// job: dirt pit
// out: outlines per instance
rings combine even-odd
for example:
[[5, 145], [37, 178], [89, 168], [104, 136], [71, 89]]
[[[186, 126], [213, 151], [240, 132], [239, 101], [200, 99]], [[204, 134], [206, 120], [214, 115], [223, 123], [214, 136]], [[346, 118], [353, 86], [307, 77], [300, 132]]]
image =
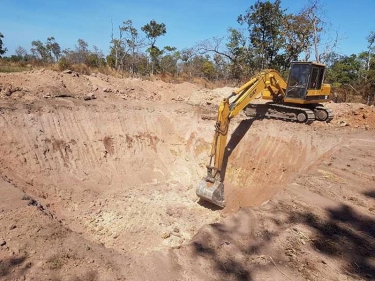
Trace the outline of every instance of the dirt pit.
[[[1, 134], [8, 136], [1, 144], [0, 152], [3, 156], [3, 168], [7, 176], [25, 182], [24, 191], [43, 199], [43, 203], [68, 227], [82, 234], [87, 239], [102, 243], [107, 247], [126, 252], [146, 253], [167, 246], [178, 246], [190, 240], [197, 230], [206, 224], [217, 222], [221, 212], [213, 212], [208, 204], [198, 205], [194, 187], [205, 174], [205, 166], [212, 136], [212, 121], [202, 120], [198, 112], [177, 104], [170, 104], [167, 111], [164, 107], [153, 103], [145, 102], [137, 106], [131, 106], [124, 102], [102, 104], [95, 101], [88, 104], [77, 104], [67, 99], [52, 103], [33, 104], [30, 108], [5, 108], [0, 124]], [[241, 207], [257, 206], [270, 199], [297, 175], [337, 144], [338, 140], [320, 133], [310, 134], [306, 126], [291, 123], [286, 125], [279, 121], [268, 120], [258, 121], [244, 119], [231, 124], [234, 131], [228, 145], [227, 170], [225, 185], [227, 207], [223, 213], [233, 213]]]
[[[2, 97], [0, 115], [0, 161], [4, 190], [14, 187], [15, 193], [4, 201], [0, 218], [7, 223], [1, 233], [8, 247], [2, 256], [12, 255], [34, 260], [25, 274], [15, 275], [3, 270], [4, 276], [11, 278], [35, 277], [42, 272], [49, 276], [55, 274], [57, 279], [68, 280], [81, 275], [99, 280], [112, 280], [128, 274], [135, 279], [162, 280], [161, 272], [168, 269], [168, 278], [210, 280], [205, 276], [196, 276], [189, 266], [195, 258], [185, 259], [192, 254], [192, 245], [216, 245], [217, 241], [210, 244], [206, 238], [208, 225], [222, 224], [231, 225], [237, 220], [254, 219], [245, 229], [254, 235], [255, 215], [246, 211], [248, 207], [271, 206], [276, 194], [284, 194], [289, 185], [298, 181], [302, 175], [317, 169], [327, 157], [335, 153], [343, 146], [351, 129], [371, 130], [372, 123], [363, 123], [374, 117], [370, 107], [366, 108], [366, 118], [356, 121], [356, 128], [349, 128], [350, 116], [342, 107], [340, 113], [346, 120], [335, 120], [330, 124], [317, 123], [310, 126], [274, 120], [253, 120], [241, 115], [231, 121], [230, 134], [224, 164], [226, 168], [225, 189], [226, 208], [222, 210], [199, 200], [195, 194], [196, 186], [205, 175], [216, 116], [216, 106], [213, 102], [230, 93], [228, 88], [207, 91], [188, 84], [174, 85], [158, 82], [115, 79], [99, 75], [83, 76], [73, 73], [57, 73], [43, 71], [19, 76], [2, 75], [3, 86], [13, 78], [18, 84], [14, 93]], [[27, 210], [34, 206], [48, 217], [33, 223], [42, 225], [39, 230], [17, 227], [10, 233], [11, 225], [28, 224], [24, 219], [29, 216], [8, 204], [13, 199]], [[43, 238], [48, 245], [62, 244], [71, 250], [66, 252], [53, 247], [47, 253], [40, 250], [45, 246], [30, 243], [30, 239], [37, 241]], [[87, 247], [96, 250], [90, 255], [96, 263], [111, 264], [110, 270], [105, 266], [98, 266], [82, 265]], [[156, 257], [158, 269], [141, 272], [141, 268], [154, 263]], [[239, 280], [237, 275], [228, 275], [222, 272], [214, 277]], [[56, 230], [50, 239], [46, 228], [53, 223]], [[62, 79], [53, 87], [42, 86], [57, 79]], [[36, 234], [28, 238], [19, 236], [24, 231]], [[96, 99], [84, 99], [90, 91], [95, 93]], [[30, 77], [42, 77], [37, 87]], [[123, 269], [116, 268], [124, 260], [130, 260]], [[228, 227], [234, 236], [225, 238], [229, 241], [237, 234], [233, 227]], [[64, 273], [72, 267], [76, 267], [82, 271]], [[140, 269], [135, 265], [141, 263]]]

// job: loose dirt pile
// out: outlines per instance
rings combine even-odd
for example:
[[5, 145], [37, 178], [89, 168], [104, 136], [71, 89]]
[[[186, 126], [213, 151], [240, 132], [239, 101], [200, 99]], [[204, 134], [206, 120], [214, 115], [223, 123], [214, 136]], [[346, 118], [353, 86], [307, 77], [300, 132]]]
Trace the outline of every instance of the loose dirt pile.
[[226, 166], [225, 186], [227, 207], [222, 211], [197, 200], [195, 187], [204, 175], [219, 101], [232, 92], [232, 87], [210, 91], [188, 83], [175, 85], [157, 81], [112, 78], [99, 74], [87, 76], [69, 71], [60, 73], [44, 70], [13, 74], [0, 74], [0, 166], [2, 198], [0, 202], [0, 279], [9, 280], [277, 280], [375, 279], [374, 240], [374, 137], [375, 113], [373, 107], [356, 104], [329, 104], [337, 116], [330, 124], [320, 123], [306, 125], [273, 120], [250, 120], [241, 115], [232, 121]]

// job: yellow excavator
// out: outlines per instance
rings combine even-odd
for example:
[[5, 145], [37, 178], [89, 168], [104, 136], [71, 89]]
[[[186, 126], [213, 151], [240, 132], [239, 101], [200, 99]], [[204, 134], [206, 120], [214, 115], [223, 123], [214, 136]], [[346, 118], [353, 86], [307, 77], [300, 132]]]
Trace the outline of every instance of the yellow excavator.
[[[333, 114], [331, 110], [323, 106], [322, 103], [330, 101], [330, 84], [323, 84], [325, 69], [325, 65], [312, 62], [293, 62], [291, 64], [288, 82], [283, 79], [278, 71], [271, 69], [263, 70], [253, 77], [246, 83], [228, 97], [223, 99], [219, 106], [214, 135], [211, 148], [209, 164], [207, 166], [207, 175], [199, 184], [196, 189], [197, 196], [218, 206], [225, 207], [223, 178], [224, 172], [222, 168], [230, 120], [243, 110], [247, 116], [266, 118], [273, 118], [309, 124], [315, 120], [328, 122], [333, 119]], [[264, 104], [249, 104], [260, 95], [263, 99], [271, 101]]]

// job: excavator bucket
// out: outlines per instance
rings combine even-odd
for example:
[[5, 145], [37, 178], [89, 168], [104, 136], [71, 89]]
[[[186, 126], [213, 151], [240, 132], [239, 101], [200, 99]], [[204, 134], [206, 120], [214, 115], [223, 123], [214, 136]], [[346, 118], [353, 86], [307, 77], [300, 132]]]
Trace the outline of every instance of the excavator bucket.
[[208, 201], [220, 207], [225, 207], [224, 196], [224, 187], [223, 183], [219, 181], [214, 181], [216, 182], [212, 183], [205, 178], [203, 179], [202, 179], [198, 186], [197, 185], [196, 192], [197, 196], [204, 200]]

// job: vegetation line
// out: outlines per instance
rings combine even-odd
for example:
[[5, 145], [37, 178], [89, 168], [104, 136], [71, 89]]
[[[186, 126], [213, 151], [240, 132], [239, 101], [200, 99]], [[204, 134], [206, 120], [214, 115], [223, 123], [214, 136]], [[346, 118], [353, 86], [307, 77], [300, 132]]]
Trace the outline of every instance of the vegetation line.
[[[118, 27], [111, 26], [109, 52], [107, 56], [95, 46], [91, 49], [85, 39], [79, 38], [75, 47], [62, 50], [54, 36], [48, 37], [45, 42], [33, 40], [29, 51], [24, 47], [18, 46], [14, 55], [0, 59], [0, 66], [5, 64], [0, 70], [2, 72], [21, 71], [25, 66], [39, 67], [51, 67], [57, 70], [71, 69], [88, 75], [93, 71], [129, 77], [148, 77], [156, 75], [168, 82], [194, 81], [194, 79], [203, 79], [208, 82], [213, 82], [235, 86], [241, 84], [263, 69], [270, 68], [278, 70], [282, 75], [287, 76], [290, 63], [297, 60], [314, 61], [325, 64], [327, 68], [325, 82], [332, 85], [333, 99], [337, 102], [361, 102], [375, 105], [375, 31], [371, 31], [366, 39], [368, 43], [360, 54], [343, 55], [337, 52], [340, 46], [340, 33], [329, 31], [329, 24], [326, 19], [324, 10], [318, 0], [309, 0], [304, 9], [290, 14], [282, 5], [281, 0], [275, 0], [274, 2], [258, 0], [236, 19], [241, 28], [229, 28], [226, 36], [221, 38], [214, 37], [198, 43], [194, 46], [180, 50], [172, 46], [160, 46], [157, 39], [167, 35], [167, 25], [152, 20], [141, 27], [142, 34], [134, 27], [131, 19], [124, 20]], [[8, 51], [3, 42], [4, 36], [0, 31], [0, 58]], [[330, 38], [328, 43], [322, 40], [326, 37]]]

